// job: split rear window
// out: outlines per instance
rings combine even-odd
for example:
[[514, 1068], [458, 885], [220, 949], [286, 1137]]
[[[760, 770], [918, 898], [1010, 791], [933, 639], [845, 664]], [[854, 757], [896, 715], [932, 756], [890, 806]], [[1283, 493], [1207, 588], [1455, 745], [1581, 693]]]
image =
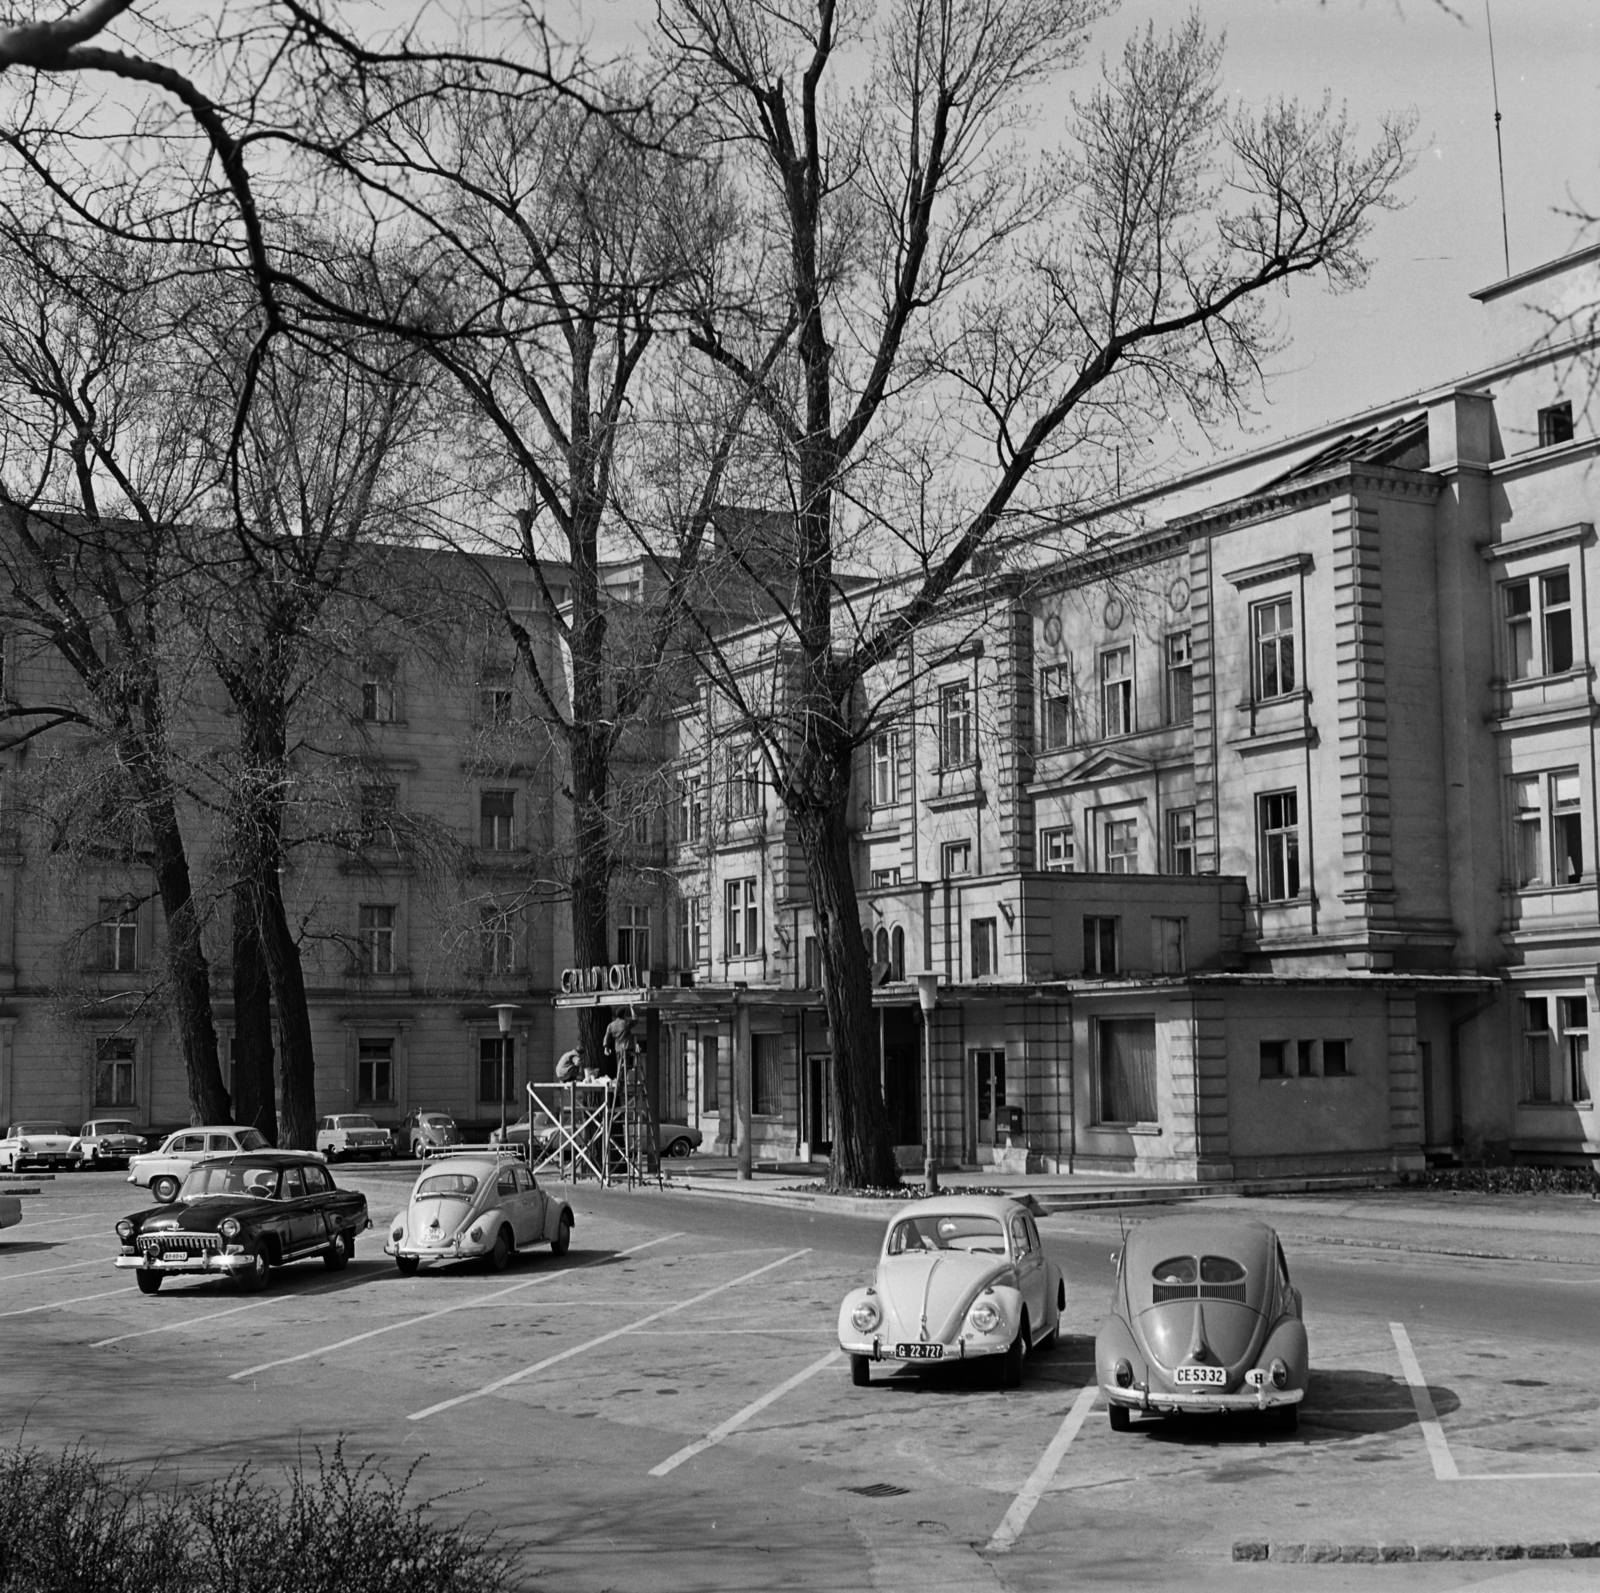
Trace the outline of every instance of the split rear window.
[[1246, 1269], [1234, 1259], [1213, 1255], [1197, 1257], [1189, 1256], [1171, 1257], [1152, 1268], [1152, 1302], [1158, 1304], [1176, 1300], [1203, 1298], [1227, 1300], [1243, 1303], [1246, 1297]]

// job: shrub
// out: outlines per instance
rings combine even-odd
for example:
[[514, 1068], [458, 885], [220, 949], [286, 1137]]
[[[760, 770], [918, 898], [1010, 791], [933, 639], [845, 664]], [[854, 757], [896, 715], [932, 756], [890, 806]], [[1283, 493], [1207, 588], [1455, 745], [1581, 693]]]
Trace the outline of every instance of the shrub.
[[1413, 1177], [1409, 1182], [1430, 1188], [1496, 1194], [1587, 1194], [1600, 1198], [1600, 1177], [1591, 1168], [1514, 1166], [1434, 1169]]
[[141, 1478], [78, 1447], [54, 1456], [20, 1444], [0, 1454], [0, 1593], [336, 1593], [506, 1593], [513, 1585], [510, 1558], [471, 1528], [435, 1524], [408, 1498], [411, 1471], [396, 1481], [369, 1460], [352, 1465], [338, 1443], [330, 1456], [318, 1451], [314, 1468], [298, 1463], [280, 1489], [247, 1466], [197, 1489]]

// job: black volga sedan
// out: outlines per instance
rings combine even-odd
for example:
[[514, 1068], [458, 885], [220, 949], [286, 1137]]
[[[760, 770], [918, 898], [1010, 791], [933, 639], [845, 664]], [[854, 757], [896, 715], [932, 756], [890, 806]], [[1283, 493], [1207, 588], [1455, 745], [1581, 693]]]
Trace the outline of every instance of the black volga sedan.
[[140, 1291], [154, 1294], [168, 1275], [231, 1276], [247, 1292], [264, 1287], [271, 1267], [320, 1256], [328, 1270], [341, 1270], [353, 1255], [356, 1236], [371, 1225], [364, 1194], [338, 1188], [321, 1158], [310, 1152], [260, 1151], [201, 1159], [192, 1166], [175, 1202], [146, 1209], [120, 1221], [115, 1230], [123, 1248], [114, 1265], [133, 1270]]

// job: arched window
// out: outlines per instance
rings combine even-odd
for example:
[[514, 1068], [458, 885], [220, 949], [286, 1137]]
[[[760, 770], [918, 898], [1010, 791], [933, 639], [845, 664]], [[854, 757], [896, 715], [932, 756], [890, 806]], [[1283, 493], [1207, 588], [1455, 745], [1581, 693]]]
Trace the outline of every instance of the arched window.
[[878, 963], [888, 963], [890, 959], [888, 931], [881, 927], [877, 930], [874, 951], [874, 961]]
[[891, 971], [890, 978], [896, 982], [903, 982], [905, 978], [905, 933], [903, 927], [896, 926], [892, 932], [890, 957]]

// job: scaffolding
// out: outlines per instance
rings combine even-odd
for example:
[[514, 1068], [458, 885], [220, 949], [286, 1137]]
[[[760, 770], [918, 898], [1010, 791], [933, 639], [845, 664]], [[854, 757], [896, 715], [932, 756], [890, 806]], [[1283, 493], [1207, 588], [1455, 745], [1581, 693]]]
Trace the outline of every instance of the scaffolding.
[[655, 1122], [639, 1058], [629, 1054], [617, 1078], [601, 1077], [528, 1085], [530, 1129], [544, 1118], [552, 1125], [533, 1164], [534, 1173], [548, 1172], [564, 1183], [590, 1179], [606, 1186], [624, 1181], [630, 1189], [652, 1180], [664, 1188]]

